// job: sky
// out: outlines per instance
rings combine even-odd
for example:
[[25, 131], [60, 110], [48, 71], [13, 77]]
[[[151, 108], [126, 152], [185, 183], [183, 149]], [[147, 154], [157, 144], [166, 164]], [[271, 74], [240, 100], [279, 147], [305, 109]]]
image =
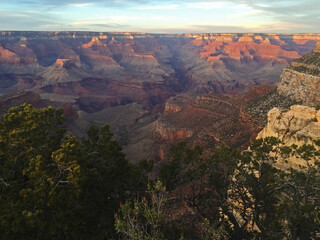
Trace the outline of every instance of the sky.
[[234, 33], [251, 32], [261, 33], [265, 32], [288, 33], [320, 33], [320, 0], [216, 0], [177, 0], [173, 1], [167, 0], [0, 0], [0, 30], [69, 31], [127, 32], [168, 33], [221, 33], [230, 32]]

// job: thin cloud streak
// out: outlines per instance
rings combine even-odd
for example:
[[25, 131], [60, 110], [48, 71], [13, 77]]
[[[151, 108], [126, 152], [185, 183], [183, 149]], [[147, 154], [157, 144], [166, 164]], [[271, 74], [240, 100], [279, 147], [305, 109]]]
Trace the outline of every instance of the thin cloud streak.
[[170, 10], [177, 9], [179, 6], [177, 4], [173, 4], [171, 5], [160, 5], [152, 6], [136, 7], [132, 9], [147, 10]]
[[202, 9], [209, 10], [218, 8], [222, 8], [226, 7], [230, 5], [228, 2], [195, 2], [191, 3], [187, 3], [186, 6], [187, 8], [198, 9]]

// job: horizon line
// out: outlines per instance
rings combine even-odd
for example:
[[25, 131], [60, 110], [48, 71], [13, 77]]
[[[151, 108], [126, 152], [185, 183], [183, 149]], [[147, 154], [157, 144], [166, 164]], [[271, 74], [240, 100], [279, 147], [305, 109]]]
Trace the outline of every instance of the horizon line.
[[61, 33], [73, 32], [92, 33], [101, 33], [122, 34], [128, 34], [126, 33], [135, 34], [148, 34], [152, 35], [159, 34], [171, 35], [184, 34], [279, 34], [283, 35], [298, 34], [320, 34], [320, 30], [319, 32], [177, 32], [173, 33], [163, 32], [150, 32], [120, 31], [98, 31], [78, 30], [0, 30], [0, 32], [40, 32]]

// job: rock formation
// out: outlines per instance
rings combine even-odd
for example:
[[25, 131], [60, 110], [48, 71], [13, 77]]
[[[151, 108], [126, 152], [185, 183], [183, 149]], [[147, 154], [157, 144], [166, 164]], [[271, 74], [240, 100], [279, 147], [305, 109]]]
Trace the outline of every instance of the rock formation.
[[282, 72], [280, 82], [278, 86], [278, 93], [285, 96], [289, 96], [297, 101], [301, 101], [304, 105], [315, 106], [320, 105], [320, 42], [318, 42], [317, 46], [314, 51], [295, 61], [287, 68]]
[[[277, 93], [255, 105], [266, 105], [269, 99], [276, 96], [280, 106], [287, 108], [274, 108], [269, 111], [267, 123], [264, 129], [258, 134], [257, 138], [275, 137], [280, 139], [286, 147], [294, 144], [298, 146], [305, 144], [313, 144], [313, 140], [320, 140], [320, 111], [317, 109], [320, 104], [320, 42], [318, 42], [315, 49], [310, 53], [301, 58], [296, 60], [287, 68], [282, 72], [280, 82], [277, 88]], [[297, 158], [292, 158], [288, 159], [280, 159], [275, 165], [281, 168], [286, 168], [291, 167], [299, 169], [299, 165], [303, 166], [307, 163], [305, 161]], [[303, 105], [292, 105], [288, 110], [287, 104], [291, 102], [298, 102]], [[303, 41], [299, 35], [294, 38], [296, 43], [300, 43]]]
[[[299, 105], [294, 105], [290, 107], [290, 110], [275, 108], [269, 111], [268, 116], [268, 121], [266, 127], [258, 134], [257, 138], [275, 137], [279, 139], [283, 142], [284, 146], [290, 146], [294, 144], [298, 146], [301, 146], [305, 144], [309, 144], [313, 145], [313, 140], [320, 140], [320, 111], [312, 107], [305, 106]], [[292, 167], [298, 169], [299, 169], [299, 165], [305, 166], [306, 162], [303, 160], [295, 158], [291, 158], [289, 159], [280, 159], [276, 164], [277, 167], [284, 168]]]
[[259, 134], [257, 138], [263, 138], [271, 136], [276, 137], [283, 141], [287, 145], [295, 144], [300, 145], [307, 144], [311, 144], [313, 140], [317, 140], [320, 139], [320, 111], [317, 111], [315, 108], [306, 106], [298, 105], [292, 105], [289, 110], [274, 108], [268, 112], [268, 121], [266, 126]]
[[[261, 126], [258, 115], [252, 116], [243, 110], [246, 103], [267, 93], [271, 88], [258, 88], [248, 91], [251, 87], [259, 85], [273, 85], [278, 82], [281, 71], [293, 61], [313, 49], [320, 38], [320, 34], [163, 34], [127, 33], [61, 32], [4, 32], [0, 33], [0, 94], [4, 95], [26, 90], [31, 91], [42, 100], [64, 107], [73, 120], [72, 131], [77, 135], [85, 131], [85, 127], [90, 122], [101, 124], [105, 122], [116, 125], [116, 136], [122, 141], [125, 151], [132, 155], [139, 149], [158, 150], [157, 146], [164, 146], [169, 142], [186, 138], [194, 143], [214, 145], [225, 143], [234, 146], [247, 146], [252, 133], [256, 133]], [[125, 123], [109, 116], [121, 112], [121, 118], [131, 123]], [[159, 156], [166, 151], [159, 147]], [[146, 153], [138, 157], [149, 158]], [[242, 96], [234, 96], [239, 93], [248, 93]], [[20, 99], [29, 97], [22, 94]], [[91, 117], [97, 117], [98, 121], [94, 121]], [[218, 95], [225, 92], [228, 95]]]

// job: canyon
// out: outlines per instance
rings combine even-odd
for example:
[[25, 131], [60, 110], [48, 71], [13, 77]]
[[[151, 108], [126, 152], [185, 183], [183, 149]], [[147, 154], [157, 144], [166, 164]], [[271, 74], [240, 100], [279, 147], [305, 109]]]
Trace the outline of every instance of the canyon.
[[[27, 102], [39, 107], [50, 105], [64, 108], [69, 131], [80, 138], [90, 124], [100, 125], [107, 123], [111, 125], [116, 138], [120, 141], [128, 158], [135, 162], [142, 159], [164, 159], [169, 143], [186, 139], [192, 143], [209, 148], [223, 144], [245, 148], [253, 137], [263, 128], [266, 114], [253, 114], [246, 110], [250, 104], [273, 94], [288, 95], [295, 95], [297, 101], [301, 101], [295, 86], [288, 90], [288, 81], [294, 76], [306, 74], [295, 70], [306, 68], [304, 64], [318, 56], [317, 50], [311, 53], [320, 38], [320, 34], [161, 34], [127, 33], [63, 32], [10, 32], [2, 31], [0, 35], [0, 101], [2, 115], [9, 106]], [[318, 92], [314, 90], [314, 96], [307, 94], [309, 98], [306, 102], [313, 102], [315, 107]], [[308, 73], [318, 71], [318, 64], [308, 68]], [[312, 84], [317, 80], [317, 76], [310, 76], [309, 80]], [[279, 81], [282, 72], [282, 80], [277, 92], [275, 88]], [[312, 88], [317, 85], [307, 84]], [[306, 54], [304, 58], [294, 61]]]
[[[68, 133], [81, 138], [91, 124], [102, 126], [107, 123], [131, 163], [136, 163], [144, 159], [154, 159], [154, 168], [148, 177], [160, 176], [161, 167], [170, 161], [169, 151], [171, 144], [184, 141], [191, 147], [200, 146], [205, 150], [195, 162], [207, 158], [212, 160], [213, 149], [226, 145], [245, 151], [254, 139], [273, 137], [280, 138], [285, 146], [308, 144], [320, 139], [320, 112], [319, 108], [320, 68], [320, 34], [159, 34], [125, 33], [61, 32], [0, 32], [0, 117], [11, 107], [26, 103], [31, 104], [37, 108], [52, 106], [64, 109], [65, 123]], [[217, 203], [206, 184], [209, 178], [205, 173], [219, 169], [223, 172], [228, 166], [223, 158], [219, 165], [201, 165], [200, 174], [194, 176], [192, 164], [187, 161], [186, 170], [192, 170], [177, 188], [167, 193], [168, 201], [165, 211], [165, 221], [187, 231], [193, 228], [194, 232], [200, 234], [203, 230], [203, 216], [195, 207], [197, 201], [203, 201], [207, 215], [217, 211]], [[300, 170], [305, 162], [300, 159], [287, 158], [278, 160], [276, 167], [283, 169], [293, 168]], [[241, 206], [241, 201], [237, 201], [236, 208]], [[216, 203], [210, 205], [210, 197]], [[238, 180], [244, 176], [241, 171]], [[178, 169], [184, 173], [186, 169]]]

